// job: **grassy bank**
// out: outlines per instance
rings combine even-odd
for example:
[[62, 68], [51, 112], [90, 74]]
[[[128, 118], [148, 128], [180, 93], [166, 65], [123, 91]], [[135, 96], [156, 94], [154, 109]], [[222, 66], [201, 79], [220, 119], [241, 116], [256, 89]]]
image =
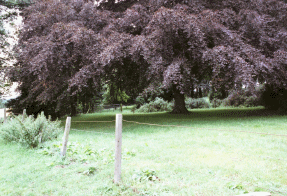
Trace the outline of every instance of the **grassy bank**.
[[[222, 109], [194, 110], [190, 115], [174, 115], [166, 113], [138, 114], [131, 114], [128, 109], [123, 111], [123, 120], [165, 125], [178, 125], [190, 127], [166, 127], [143, 125], [127, 122], [123, 122], [123, 137], [122, 182], [119, 186], [113, 185], [114, 160], [114, 122], [101, 123], [97, 122], [87, 123], [74, 121], [113, 121], [118, 111], [89, 114], [73, 117], [69, 141], [68, 155], [66, 160], [60, 159], [58, 155], [61, 142], [61, 138], [57, 141], [45, 144], [41, 149], [24, 149], [16, 144], [6, 144], [0, 140], [0, 195], [202, 195], [206, 196], [213, 195], [233, 195], [255, 191], [265, 191], [270, 192], [274, 195], [287, 195], [287, 160], [286, 156], [287, 148], [287, 137], [278, 135], [287, 135], [287, 120], [286, 116], [275, 115], [260, 108], [250, 108], [248, 109]], [[275, 135], [257, 134], [257, 133], [266, 133]]]

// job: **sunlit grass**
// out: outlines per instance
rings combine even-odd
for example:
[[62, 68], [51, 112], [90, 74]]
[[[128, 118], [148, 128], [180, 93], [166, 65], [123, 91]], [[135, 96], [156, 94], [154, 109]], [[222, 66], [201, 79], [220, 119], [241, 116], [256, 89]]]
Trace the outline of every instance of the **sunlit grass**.
[[[174, 115], [166, 113], [138, 114], [131, 113], [129, 109], [124, 108], [123, 115], [124, 120], [165, 125], [177, 125], [186, 126], [191, 128], [171, 127], [162, 127], [136, 124], [123, 121], [123, 129], [122, 182], [118, 187], [112, 183], [114, 167], [113, 157], [115, 138], [115, 122], [101, 123], [80, 123], [74, 121], [113, 121], [118, 110], [72, 117], [72, 122], [69, 143], [76, 143], [83, 146], [89, 145], [95, 151], [104, 152], [95, 159], [91, 159], [87, 161], [63, 161], [59, 158], [40, 154], [38, 150], [26, 150], [15, 144], [6, 144], [0, 141], [0, 195], [209, 195], [221, 196], [234, 195], [254, 191], [265, 191], [270, 192], [274, 195], [287, 195], [287, 155], [287, 136], [261, 135], [255, 133], [263, 133], [287, 135], [287, 117], [276, 115], [261, 108], [221, 109], [194, 110], [188, 115]], [[134, 174], [145, 169], [154, 170], [157, 177], [155, 181], [145, 181], [133, 180]], [[96, 167], [98, 171], [93, 175], [88, 176], [83, 173], [90, 167]], [[61, 139], [53, 143], [61, 144]], [[253, 133], [233, 131], [248, 131]], [[62, 123], [64, 127], [65, 117]]]

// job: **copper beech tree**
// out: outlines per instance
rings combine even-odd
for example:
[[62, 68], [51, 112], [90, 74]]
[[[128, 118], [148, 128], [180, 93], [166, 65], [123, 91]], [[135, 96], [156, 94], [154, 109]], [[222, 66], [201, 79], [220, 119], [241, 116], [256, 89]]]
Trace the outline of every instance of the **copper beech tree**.
[[184, 95], [190, 93], [194, 86], [206, 81], [216, 90], [223, 89], [227, 90], [245, 87], [252, 89], [258, 83], [267, 83], [279, 89], [287, 89], [287, 5], [284, 1], [276, 0], [179, 0], [129, 0], [116, 2], [112, 0], [105, 1], [98, 3], [86, 0], [42, 0], [27, 8], [24, 12], [24, 27], [20, 36], [18, 62], [10, 76], [20, 82], [21, 97], [13, 103], [22, 107], [31, 108], [31, 112], [35, 112], [49, 108], [54, 110], [75, 113], [75, 105], [83, 100], [89, 100], [98, 93], [104, 83], [116, 84], [117, 88], [126, 92], [137, 94], [145, 90], [168, 89], [173, 92], [175, 103], [173, 113], [186, 113]]

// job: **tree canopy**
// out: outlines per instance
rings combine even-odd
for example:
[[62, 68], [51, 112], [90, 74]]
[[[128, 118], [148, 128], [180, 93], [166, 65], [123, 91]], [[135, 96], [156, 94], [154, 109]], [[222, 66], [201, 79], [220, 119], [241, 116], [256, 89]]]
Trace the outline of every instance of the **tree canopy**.
[[287, 59], [287, 5], [284, 1], [272, 0], [220, 0], [216, 1], [204, 0], [165, 0], [146, 0], [106, 1], [99, 4], [86, 0], [42, 0], [23, 10], [24, 26], [20, 36], [18, 62], [10, 77], [20, 82], [21, 97], [14, 103], [22, 107], [31, 108], [31, 112], [42, 110], [48, 106], [53, 110], [73, 111], [76, 103], [85, 96], [88, 100], [97, 94], [104, 83], [116, 84], [118, 90], [137, 94], [147, 89], [151, 90], [159, 88], [172, 90], [175, 101], [174, 113], [183, 113], [187, 112], [184, 101], [184, 95], [190, 93], [192, 86], [197, 85], [204, 81], [209, 83], [215, 90], [241, 88], [245, 86], [252, 89], [257, 83], [269, 83], [281, 89], [286, 89]]

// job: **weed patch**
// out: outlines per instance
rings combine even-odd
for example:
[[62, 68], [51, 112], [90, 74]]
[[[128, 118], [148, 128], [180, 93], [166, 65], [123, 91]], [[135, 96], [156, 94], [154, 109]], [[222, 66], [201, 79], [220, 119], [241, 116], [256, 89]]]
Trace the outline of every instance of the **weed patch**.
[[14, 142], [19, 143], [24, 146], [34, 148], [38, 146], [39, 144], [47, 141], [56, 139], [61, 132], [62, 132], [62, 128], [60, 128], [60, 121], [52, 121], [46, 118], [43, 112], [35, 118], [32, 116], [26, 117], [23, 121], [22, 116], [16, 116], [8, 119], [6, 123], [0, 124], [0, 135], [4, 141], [9, 142]]

